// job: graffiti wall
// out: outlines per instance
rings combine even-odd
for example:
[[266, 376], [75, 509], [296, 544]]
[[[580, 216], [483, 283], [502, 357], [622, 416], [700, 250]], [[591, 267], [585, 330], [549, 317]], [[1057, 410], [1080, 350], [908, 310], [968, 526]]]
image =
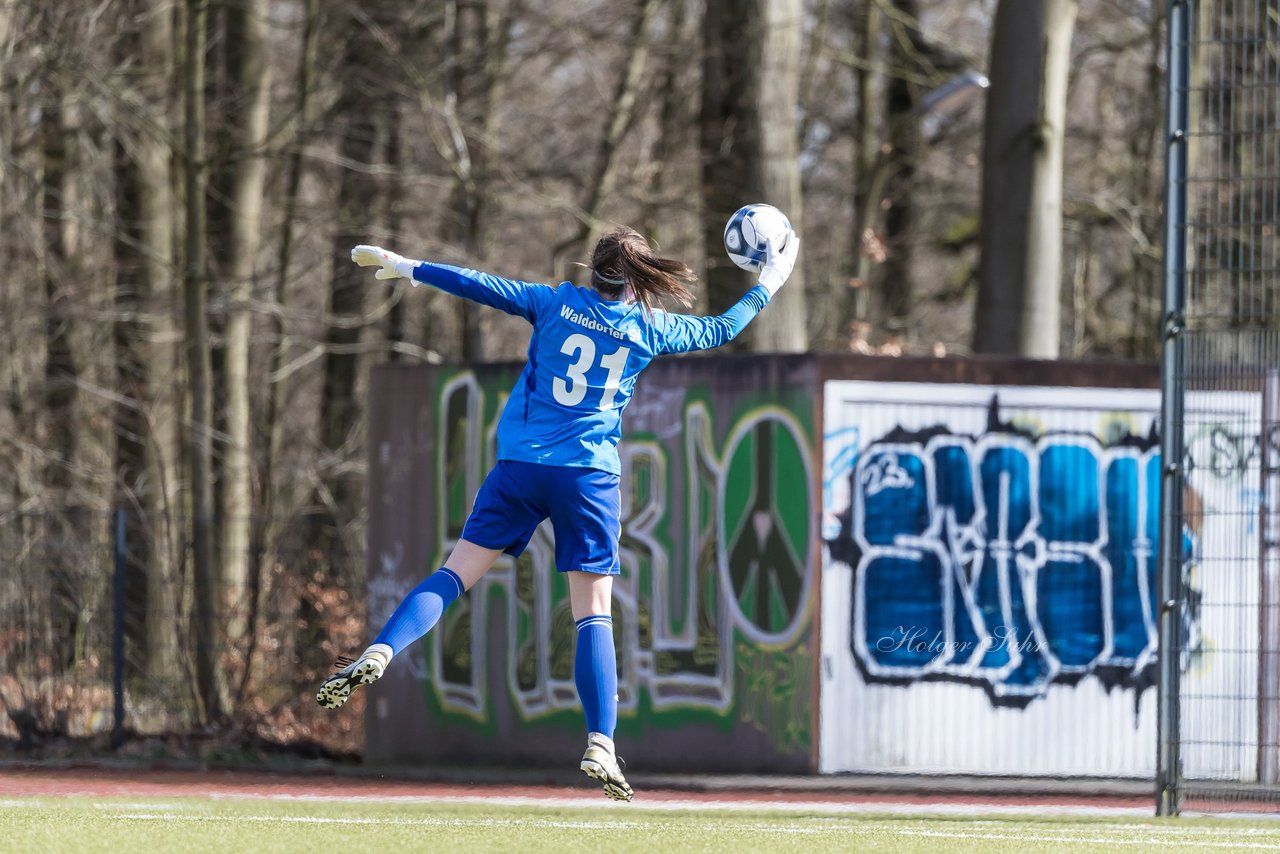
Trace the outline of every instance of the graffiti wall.
[[[619, 748], [645, 770], [952, 773], [1150, 777], [1154, 771], [1158, 524], [1161, 463], [1154, 373], [1056, 363], [1049, 375], [1064, 386], [1000, 384], [1047, 377], [1044, 365], [956, 360], [837, 360], [799, 356], [695, 358], [657, 362], [642, 378], [627, 414], [623, 446], [622, 574], [615, 585], [614, 629], [619, 656]], [[369, 695], [366, 759], [373, 763], [533, 764], [574, 770], [584, 725], [572, 677], [574, 628], [549, 529], [540, 529], [520, 559], [505, 559], [451, 609], [429, 639], [403, 654]], [[1239, 390], [1188, 398], [1186, 521], [1179, 556], [1190, 603], [1182, 618], [1183, 756], [1187, 776], [1249, 779], [1259, 763], [1259, 692], [1261, 395]], [[369, 613], [375, 631], [407, 591], [442, 562], [460, 535], [474, 494], [494, 461], [495, 425], [519, 366], [476, 368], [384, 366], [371, 379], [369, 461]]]
[[[1066, 388], [834, 381], [824, 388], [820, 770], [1132, 776], [1150, 776], [1155, 769], [1156, 555], [1159, 504], [1158, 391], [1147, 389]], [[1257, 725], [1238, 698], [1254, 695], [1257, 655], [1214, 656], [1214, 648], [1247, 649], [1257, 616], [1223, 604], [1258, 601], [1239, 588], [1258, 583], [1247, 552], [1226, 579], [1223, 568], [1202, 566], [1205, 545], [1226, 539], [1256, 541], [1257, 479], [1237, 424], [1259, 424], [1257, 395], [1230, 393], [1200, 400], [1203, 411], [1221, 413], [1221, 425], [1188, 436], [1189, 490], [1185, 499], [1204, 509], [1182, 533], [1182, 563], [1192, 603], [1183, 621], [1184, 683], [1222, 709], [1200, 708], [1184, 718], [1184, 737], [1207, 744], [1226, 719], [1245, 737]], [[1189, 750], [1186, 771], [1193, 775], [1238, 774], [1252, 756]]]
[[[813, 619], [819, 551], [815, 423], [818, 388], [811, 363], [802, 359], [720, 358], [661, 361], [645, 372], [627, 413], [623, 446], [622, 574], [615, 584], [614, 627], [619, 659], [619, 750], [635, 745], [646, 769], [809, 771], [815, 755], [815, 624]], [[574, 626], [564, 579], [556, 570], [549, 526], [544, 524], [520, 559], [505, 558], [450, 610], [426, 642], [402, 655], [371, 695], [366, 756], [372, 763], [422, 761], [562, 764], [575, 769], [585, 735], [573, 677]], [[369, 622], [376, 628], [425, 573], [440, 565], [459, 537], [475, 492], [494, 461], [496, 421], [518, 370], [514, 365], [468, 369], [387, 366], [374, 372], [370, 397]]]

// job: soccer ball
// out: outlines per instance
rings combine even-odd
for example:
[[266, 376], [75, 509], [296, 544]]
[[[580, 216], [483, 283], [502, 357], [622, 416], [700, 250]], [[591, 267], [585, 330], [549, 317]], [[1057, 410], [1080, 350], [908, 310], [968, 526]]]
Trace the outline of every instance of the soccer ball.
[[777, 208], [767, 204], [757, 203], [743, 206], [731, 216], [725, 228], [724, 237], [726, 252], [735, 265], [745, 270], [757, 272], [761, 269], [766, 258], [766, 242], [771, 239], [777, 249], [783, 250], [793, 234], [793, 229], [787, 217]]

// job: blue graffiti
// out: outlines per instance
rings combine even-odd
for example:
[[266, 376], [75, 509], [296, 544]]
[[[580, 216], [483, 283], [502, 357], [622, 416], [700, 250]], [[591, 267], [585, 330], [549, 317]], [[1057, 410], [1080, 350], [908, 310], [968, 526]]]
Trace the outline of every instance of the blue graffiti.
[[[1149, 682], [1156, 654], [1156, 554], [1161, 458], [1150, 442], [1104, 448], [1094, 436], [1054, 435], [1035, 439], [1013, 432], [996, 432], [974, 438], [933, 431], [930, 436], [892, 437], [863, 449], [851, 468], [851, 509], [831, 547], [832, 556], [854, 568], [852, 649], [865, 674], [872, 679], [909, 682], [925, 678], [948, 678], [980, 682], [996, 697], [1018, 702], [1043, 695], [1051, 684], [1091, 674], [1137, 686]], [[1198, 613], [1191, 612], [1183, 633], [1195, 641]], [[1186, 534], [1184, 560], [1194, 561], [1195, 539]]]

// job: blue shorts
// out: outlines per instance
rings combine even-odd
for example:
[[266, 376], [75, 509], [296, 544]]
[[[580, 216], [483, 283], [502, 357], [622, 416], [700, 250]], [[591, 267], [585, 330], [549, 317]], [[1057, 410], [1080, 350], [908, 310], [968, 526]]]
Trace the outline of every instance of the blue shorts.
[[620, 495], [618, 475], [596, 469], [550, 465], [504, 460], [498, 462], [477, 493], [472, 511], [463, 530], [462, 538], [482, 547], [501, 550], [516, 557], [524, 551], [536, 528], [544, 519], [551, 518], [554, 533], [556, 566], [559, 571], [575, 570], [610, 575], [619, 575], [618, 542], [620, 534]]

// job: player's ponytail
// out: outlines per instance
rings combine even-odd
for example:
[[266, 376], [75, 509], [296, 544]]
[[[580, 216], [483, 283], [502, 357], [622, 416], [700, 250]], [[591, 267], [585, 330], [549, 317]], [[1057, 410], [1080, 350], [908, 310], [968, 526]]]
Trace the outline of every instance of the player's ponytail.
[[653, 253], [644, 237], [632, 229], [621, 228], [603, 236], [597, 243], [591, 261], [591, 285], [608, 299], [621, 299], [629, 287], [636, 302], [640, 303], [646, 311], [651, 311], [660, 298], [669, 298], [687, 307], [693, 306], [694, 298], [688, 286], [697, 279], [692, 270], [682, 261], [660, 257]]

